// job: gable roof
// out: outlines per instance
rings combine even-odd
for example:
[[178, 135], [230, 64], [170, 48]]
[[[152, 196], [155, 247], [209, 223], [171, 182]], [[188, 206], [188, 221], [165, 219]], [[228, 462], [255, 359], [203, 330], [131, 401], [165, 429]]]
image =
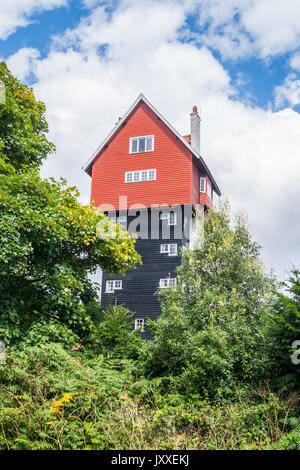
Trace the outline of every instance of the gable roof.
[[211, 173], [199, 152], [194, 149], [186, 139], [185, 137], [180, 135], [177, 131], [165, 118], [147, 99], [142, 93], [137, 97], [137, 98], [132, 105], [107, 136], [102, 142], [96, 150], [88, 161], [84, 164], [82, 168], [87, 174], [91, 176], [92, 172], [92, 167], [97, 157], [102, 150], [111, 140], [119, 129], [139, 104], [142, 100], [164, 123], [175, 135], [188, 149], [196, 158], [201, 170], [206, 172], [209, 176], [211, 180], [214, 191], [220, 196], [221, 194], [220, 190]]

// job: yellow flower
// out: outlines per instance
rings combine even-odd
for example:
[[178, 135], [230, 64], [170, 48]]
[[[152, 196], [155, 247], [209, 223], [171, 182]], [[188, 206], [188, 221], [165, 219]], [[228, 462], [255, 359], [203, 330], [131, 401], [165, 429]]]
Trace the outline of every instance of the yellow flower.
[[53, 414], [60, 414], [62, 413], [61, 408], [63, 408], [65, 404], [70, 402], [72, 399], [74, 394], [75, 396], [78, 393], [73, 393], [73, 394], [69, 393], [65, 393], [62, 397], [61, 399], [54, 401], [50, 408], [50, 413]]

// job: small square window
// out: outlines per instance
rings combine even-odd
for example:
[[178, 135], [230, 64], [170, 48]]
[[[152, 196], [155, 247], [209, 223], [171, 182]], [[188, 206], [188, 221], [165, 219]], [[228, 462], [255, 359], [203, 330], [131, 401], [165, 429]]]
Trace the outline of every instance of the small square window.
[[138, 182], [139, 180], [140, 173], [138, 172], [134, 172], [134, 182]]
[[147, 171], [142, 171], [142, 175], [141, 180], [143, 181], [147, 181]]
[[172, 286], [176, 286], [177, 284], [177, 279], [175, 278], [170, 278], [169, 281], [169, 285]]
[[141, 331], [144, 332], [144, 318], [136, 318], [135, 321], [135, 330], [139, 328], [141, 328]]
[[169, 245], [167, 244], [161, 244], [160, 248], [160, 252], [163, 253], [169, 253]]
[[177, 244], [170, 244], [169, 247], [169, 255], [177, 255]]
[[155, 177], [155, 172], [156, 174], [155, 170], [149, 170], [149, 174], [148, 178], [149, 180], [153, 180], [157, 179]]
[[126, 182], [132, 182], [132, 174], [133, 173], [130, 172], [126, 173]]
[[169, 223], [167, 224], [172, 225], [176, 225], [176, 213], [172, 212], [170, 212], [169, 217]]
[[168, 286], [168, 279], [160, 279], [160, 288], [167, 288]]
[[106, 292], [109, 293], [113, 293], [114, 291], [114, 281], [107, 281], [106, 284]]
[[120, 280], [115, 280], [114, 283], [114, 289], [122, 289], [122, 281]]

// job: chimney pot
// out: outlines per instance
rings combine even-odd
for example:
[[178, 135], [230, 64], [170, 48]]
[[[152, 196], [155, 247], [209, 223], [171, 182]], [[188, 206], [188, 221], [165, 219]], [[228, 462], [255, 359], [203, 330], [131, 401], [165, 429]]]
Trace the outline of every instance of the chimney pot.
[[192, 109], [193, 113], [198, 113], [197, 107], [195, 104]]

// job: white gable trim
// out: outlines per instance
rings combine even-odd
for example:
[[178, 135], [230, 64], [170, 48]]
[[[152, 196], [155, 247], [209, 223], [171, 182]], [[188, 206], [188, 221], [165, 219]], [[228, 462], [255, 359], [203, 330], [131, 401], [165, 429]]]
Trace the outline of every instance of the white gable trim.
[[114, 135], [141, 101], [143, 101], [162, 121], [188, 149], [202, 164], [205, 169], [210, 177], [213, 184], [214, 189], [219, 196], [221, 193], [208, 168], [204, 161], [200, 155], [176, 130], [164, 117], [147, 99], [142, 93], [137, 97], [137, 98], [132, 105], [107, 136], [96, 150], [88, 161], [84, 164], [82, 168], [87, 174], [91, 175], [91, 168], [94, 162], [98, 155], [107, 144], [111, 140]]

